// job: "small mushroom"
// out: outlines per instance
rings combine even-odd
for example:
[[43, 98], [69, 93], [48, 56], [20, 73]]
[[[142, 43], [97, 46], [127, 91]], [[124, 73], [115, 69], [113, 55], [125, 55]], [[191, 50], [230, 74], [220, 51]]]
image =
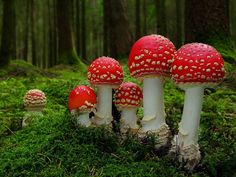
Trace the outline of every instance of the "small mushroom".
[[177, 85], [185, 91], [185, 96], [183, 112], [180, 124], [179, 125], [179, 131], [177, 136], [175, 136], [172, 142], [172, 147], [171, 152], [175, 153], [178, 149], [179, 161], [182, 162], [187, 162], [185, 167], [191, 171], [199, 162], [201, 157], [199, 149], [198, 140], [198, 132], [202, 107], [204, 92], [205, 87], [211, 87], [217, 84], [223, 80], [225, 74], [224, 67], [224, 62], [219, 52], [211, 46], [206, 44], [198, 43], [191, 43], [182, 46], [176, 53], [172, 64], [171, 71], [172, 78]]
[[91, 87], [82, 85], [80, 86], [75, 86], [71, 91], [69, 95], [68, 102], [68, 106], [70, 111], [76, 118], [76, 122], [81, 125], [87, 127], [91, 125], [91, 120], [90, 122], [89, 114], [94, 108], [96, 104], [96, 96], [94, 91]]
[[165, 145], [167, 143], [170, 133], [169, 128], [165, 121], [164, 99], [163, 92], [163, 77], [170, 77], [170, 66], [174, 56], [175, 48], [172, 42], [168, 39], [160, 35], [151, 35], [145, 36], [136, 41], [132, 48], [129, 57], [128, 65], [130, 72], [133, 77], [143, 81], [143, 98], [144, 116], [141, 122], [142, 126], [139, 132], [140, 136], [142, 136], [148, 133], [155, 133], [159, 138], [159, 146]]
[[46, 102], [46, 98], [45, 93], [38, 89], [33, 89], [28, 91], [27, 91], [24, 97], [24, 105], [27, 111], [27, 112], [24, 117], [22, 123], [22, 127], [24, 127], [28, 125], [32, 120], [33, 117], [38, 117], [43, 115], [42, 113], [43, 109], [45, 106]]
[[139, 128], [138, 124], [137, 123], [137, 117], [136, 113], [137, 109], [141, 104], [143, 96], [141, 90], [137, 84], [130, 82], [124, 82], [116, 89], [115, 94], [115, 104], [120, 111], [121, 109], [121, 112], [120, 129], [122, 133], [126, 133], [130, 128], [132, 132], [137, 132]]
[[89, 67], [88, 70], [87, 76], [90, 83], [91, 84], [97, 87], [97, 105], [94, 119], [92, 119], [93, 124], [98, 125], [108, 125], [110, 126], [113, 119], [112, 114], [112, 89], [117, 87], [122, 83], [123, 79], [123, 71], [119, 63], [119, 62], [112, 58], [103, 56], [94, 60]]

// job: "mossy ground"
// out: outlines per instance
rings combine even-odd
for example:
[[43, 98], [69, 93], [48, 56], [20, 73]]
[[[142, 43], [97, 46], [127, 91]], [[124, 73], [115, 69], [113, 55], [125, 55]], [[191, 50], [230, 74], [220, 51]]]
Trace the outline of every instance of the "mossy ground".
[[[14, 61], [9, 68], [0, 71], [0, 176], [87, 176], [179, 176], [232, 176], [236, 175], [236, 144], [235, 140], [236, 134], [236, 103], [235, 66], [231, 64], [226, 64], [228, 73], [224, 83], [213, 89], [206, 89], [204, 98], [204, 102], [201, 119], [199, 142], [203, 158], [197, 169], [190, 173], [183, 170], [180, 165], [167, 156], [169, 155], [158, 154], [153, 148], [153, 143], [150, 139], [146, 144], [142, 144], [130, 136], [125, 140], [121, 141], [119, 136], [115, 133], [109, 133], [104, 127], [96, 128], [83, 128], [74, 125], [67, 110], [67, 98], [70, 91], [75, 85], [88, 84], [85, 73], [78, 71], [76, 67], [68, 67], [60, 66], [50, 70], [42, 70], [20, 61]], [[36, 121], [33, 121], [31, 125], [23, 129], [21, 127], [21, 122], [26, 111], [23, 105], [23, 97], [26, 91], [34, 88], [38, 88], [45, 92], [47, 99], [47, 105], [43, 113], [43, 117]], [[184, 92], [179, 89], [168, 79], [165, 85], [165, 102], [167, 117], [167, 122], [170, 126], [173, 133], [177, 131], [179, 121], [180, 121], [184, 98]], [[126, 65], [124, 63], [125, 77], [125, 81], [138, 82], [129, 76]], [[142, 118], [142, 109], [139, 109], [138, 115]]]

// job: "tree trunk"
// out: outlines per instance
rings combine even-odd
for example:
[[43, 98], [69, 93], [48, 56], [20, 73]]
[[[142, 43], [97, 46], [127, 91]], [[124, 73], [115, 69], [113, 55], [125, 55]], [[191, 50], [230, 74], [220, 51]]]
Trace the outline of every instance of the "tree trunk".
[[110, 7], [110, 1], [108, 0], [103, 0], [103, 52], [105, 56], [108, 56], [110, 54], [109, 51], [109, 39], [110, 33], [109, 35], [110, 29], [109, 25]]
[[87, 57], [86, 54], [86, 21], [85, 16], [86, 18], [85, 4], [85, 0], [82, 0], [81, 3], [81, 14], [82, 12], [81, 17], [81, 41], [82, 57], [85, 62]]
[[230, 33], [229, 26], [229, 1], [227, 0], [186, 0], [185, 3], [185, 41], [188, 42], [208, 42], [212, 40], [214, 38], [223, 39], [223, 40], [228, 38]]
[[16, 27], [15, 16], [15, 1], [13, 0], [3, 0], [3, 17], [2, 22], [3, 20], [2, 27], [2, 35], [0, 53], [0, 67], [3, 67], [8, 65], [10, 61], [10, 59], [15, 59], [16, 53], [16, 30], [15, 25]]
[[142, 4], [143, 12], [143, 22], [142, 26], [143, 30], [142, 32], [145, 36], [147, 33], [147, 4], [146, 0], [143, 0], [143, 6]]
[[81, 7], [80, 2], [81, 2], [80, 0], [76, 0], [76, 50], [79, 56], [82, 56], [80, 55], [81, 51], [81, 42], [80, 38], [81, 34], [81, 16], [80, 14], [81, 10], [80, 5]]
[[183, 39], [183, 25], [184, 27], [183, 20], [184, 16], [183, 11], [184, 8], [183, 7], [184, 5], [183, 0], [180, 0], [176, 1], [176, 48], [178, 49], [182, 44], [184, 40]]
[[69, 1], [61, 0], [57, 0], [57, 18], [58, 38], [58, 51], [59, 53], [58, 64], [66, 64], [70, 65], [77, 64], [83, 69], [85, 68], [85, 66], [78, 58], [74, 45], [73, 41], [71, 28], [70, 21], [70, 10]]
[[28, 61], [28, 53], [29, 45], [28, 41], [29, 31], [29, 15], [30, 17], [29, 12], [29, 2], [31, 1], [27, 0], [26, 1], [26, 13], [25, 20], [25, 24], [24, 29], [25, 27], [24, 34], [24, 44], [23, 55], [23, 59], [26, 61]]
[[109, 47], [111, 52], [110, 55], [115, 58], [126, 56], [128, 55], [132, 43], [132, 39], [131, 32], [129, 28], [129, 24], [127, 15], [126, 2], [125, 0], [107, 0], [110, 1], [110, 18], [109, 22], [110, 30], [110, 47]]
[[236, 14], [235, 16], [236, 8], [236, 1], [234, 0], [230, 0], [230, 7], [229, 5], [230, 9], [230, 24], [231, 34], [232, 40], [234, 44], [234, 47], [236, 47]]
[[35, 11], [34, 4], [34, 0], [31, 0], [30, 3], [31, 10], [30, 13], [30, 19], [31, 23], [30, 21], [31, 27], [31, 41], [32, 57], [32, 64], [36, 66], [38, 66], [37, 60], [36, 49], [35, 33]]
[[156, 12], [157, 28], [157, 33], [161, 35], [166, 36], [167, 31], [166, 20], [165, 0], [158, 0], [154, 1], [156, 2]]
[[135, 18], [136, 16], [135, 21], [135, 25], [136, 33], [135, 37], [137, 41], [141, 36], [141, 22], [140, 18], [141, 20], [140, 16], [140, 12], [141, 14], [140, 9], [140, 0], [136, 0], [135, 3]]

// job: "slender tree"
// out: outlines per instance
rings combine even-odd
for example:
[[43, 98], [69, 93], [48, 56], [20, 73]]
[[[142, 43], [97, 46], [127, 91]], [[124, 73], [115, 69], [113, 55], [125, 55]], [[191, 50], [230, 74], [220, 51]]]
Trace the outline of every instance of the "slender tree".
[[109, 39], [110, 33], [109, 35], [110, 30], [109, 25], [110, 7], [110, 1], [108, 0], [103, 0], [103, 51], [104, 55], [108, 56], [109, 54], [109, 46], [108, 48], [110, 40]]
[[147, 4], [146, 0], [143, 0], [142, 3], [142, 10], [143, 16], [142, 14], [143, 19], [142, 28], [142, 32], [145, 36], [147, 33]]
[[76, 38], [76, 50], [78, 54], [80, 56], [79, 54], [81, 54], [81, 4], [80, 2], [82, 1], [78, 0], [75, 0], [75, 4], [76, 8], [75, 10], [76, 10], [75, 14], [76, 18], [75, 17], [76, 21], [76, 32], [75, 30]]
[[155, 1], [156, 3], [156, 12], [157, 28], [157, 33], [162, 35], [166, 36], [167, 31], [166, 20], [166, 15], [165, 0], [157, 0]]
[[141, 36], [141, 19], [140, 15], [141, 11], [140, 6], [140, 0], [136, 0], [135, 3], [135, 18], [136, 16], [135, 21], [135, 25], [136, 33], [135, 37], [137, 41]]
[[34, 0], [30, 0], [30, 8], [31, 8], [30, 12], [30, 16], [31, 32], [31, 45], [32, 53], [31, 51], [32, 55], [32, 64], [36, 66], [38, 66], [38, 64], [36, 52], [36, 41], [35, 36], [36, 38], [35, 33], [36, 35], [35, 30], [36, 30], [35, 27], [35, 19], [36, 21], [35, 13], [35, 4]]
[[85, 67], [85, 66], [78, 57], [76, 52], [73, 40], [71, 27], [70, 22], [70, 1], [61, 0], [57, 0], [57, 19], [58, 39], [58, 50], [59, 54], [58, 63], [61, 64], [70, 64], [68, 65], [78, 64], [83, 70]]
[[110, 9], [103, 9], [110, 11], [109, 20], [109, 24], [108, 28], [109, 28], [110, 49], [110, 53], [111, 57], [117, 58], [127, 54], [129, 53], [132, 42], [132, 37], [129, 25], [127, 14], [126, 1], [124, 0], [105, 0], [110, 2]]
[[230, 22], [231, 36], [235, 46], [236, 48], [236, 14], [235, 16], [236, 8], [236, 1], [234, 0], [230, 0]]
[[183, 39], [183, 16], [184, 18], [183, 13], [183, 4], [184, 6], [183, 0], [180, 0], [176, 1], [176, 47], [178, 48], [182, 45]]
[[85, 0], [82, 0], [81, 3], [81, 47], [82, 57], [85, 61], [87, 57], [86, 54], [86, 5], [85, 7], [86, 3]]
[[201, 42], [207, 42], [216, 37], [223, 40], [229, 37], [230, 36], [229, 23], [229, 0], [186, 0], [185, 3], [185, 41], [188, 42], [196, 42], [194, 41]]
[[3, 4], [3, 15], [2, 19], [3, 23], [2, 24], [2, 35], [0, 53], [0, 67], [3, 67], [8, 65], [10, 61], [10, 59], [15, 59], [16, 55], [16, 30], [15, 25], [16, 27], [15, 16], [15, 0], [2, 0]]
[[23, 58], [26, 62], [28, 59], [28, 54], [29, 44], [28, 40], [29, 34], [29, 16], [30, 16], [29, 14], [30, 10], [29, 5], [30, 7], [30, 0], [26, 0], [26, 4], [25, 9], [26, 13], [25, 14], [24, 31], [24, 45], [23, 54]]

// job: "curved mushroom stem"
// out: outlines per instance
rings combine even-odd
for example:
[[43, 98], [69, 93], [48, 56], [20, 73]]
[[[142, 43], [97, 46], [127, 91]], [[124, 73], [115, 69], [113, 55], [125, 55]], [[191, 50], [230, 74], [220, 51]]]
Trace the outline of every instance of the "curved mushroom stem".
[[88, 127], [92, 124], [91, 123], [89, 116], [89, 112], [84, 112], [86, 113], [80, 113], [78, 117], [76, 119], [78, 124], [80, 124], [82, 126]]
[[[178, 156], [179, 154], [179, 161], [182, 162], [187, 162], [186, 167], [187, 169], [192, 170], [199, 162], [201, 157], [200, 154], [198, 142], [198, 131], [200, 120], [200, 116], [202, 107], [204, 92], [204, 87], [202, 86], [190, 86], [192, 87], [184, 88], [185, 92], [184, 108], [183, 111], [181, 122], [179, 124], [179, 131], [178, 136], [173, 140], [172, 145], [173, 146], [171, 150], [172, 152], [176, 151]], [[177, 153], [176, 148], [178, 148], [178, 152]], [[176, 143], [176, 139], [177, 137], [177, 142]]]
[[112, 86], [108, 85], [100, 85], [98, 86], [97, 95], [97, 110], [95, 113], [95, 118], [92, 120], [93, 124], [98, 125], [104, 125], [102, 124], [108, 125], [110, 124], [113, 118], [112, 115]]
[[139, 127], [137, 123], [137, 116], [136, 114], [137, 108], [122, 108], [121, 111], [121, 131], [122, 133], [126, 133], [129, 128], [134, 131], [137, 131]]
[[[169, 133], [166, 133], [162, 134], [159, 130], [167, 131], [169, 132], [169, 130], [168, 126], [165, 121], [164, 101], [163, 90], [163, 81], [161, 77], [156, 77], [154, 78], [144, 78], [143, 83], [143, 98], [144, 116], [141, 122], [142, 124], [141, 133], [146, 133], [150, 132], [157, 133], [159, 137], [160, 140], [165, 140], [160, 144], [164, 145], [167, 141], [169, 134]], [[165, 137], [160, 137], [162, 135]]]

